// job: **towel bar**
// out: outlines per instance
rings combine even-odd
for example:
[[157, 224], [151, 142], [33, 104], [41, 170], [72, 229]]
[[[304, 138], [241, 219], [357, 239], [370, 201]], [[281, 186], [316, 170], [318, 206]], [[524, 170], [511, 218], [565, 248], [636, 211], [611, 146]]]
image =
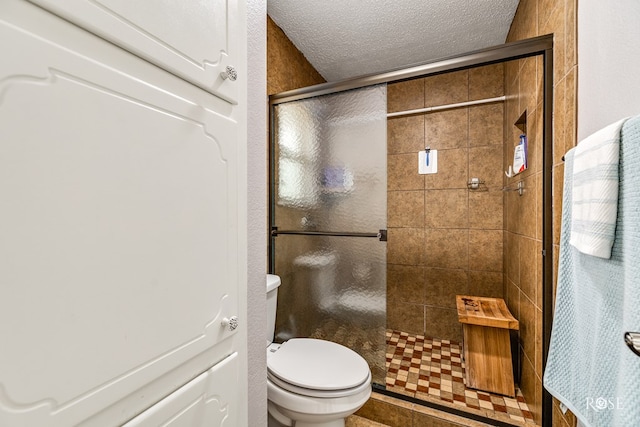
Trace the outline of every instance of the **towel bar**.
[[624, 335], [625, 342], [632, 352], [637, 355], [640, 356], [640, 333], [636, 332], [626, 332]]

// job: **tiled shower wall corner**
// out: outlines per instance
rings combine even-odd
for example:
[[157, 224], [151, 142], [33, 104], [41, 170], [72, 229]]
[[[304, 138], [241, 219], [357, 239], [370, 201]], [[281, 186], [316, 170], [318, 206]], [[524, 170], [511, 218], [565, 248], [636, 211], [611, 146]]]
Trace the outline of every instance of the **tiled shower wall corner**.
[[506, 191], [504, 211], [505, 235], [505, 294], [508, 307], [520, 323], [518, 346], [516, 353], [516, 368], [520, 375], [520, 386], [533, 414], [540, 413], [541, 383], [535, 372], [542, 372], [542, 220], [542, 131], [543, 113], [542, 78], [542, 58], [535, 57], [506, 63], [505, 70], [505, 90], [507, 97], [505, 112], [505, 122], [504, 167], [512, 163], [514, 149], [523, 130], [513, 124], [526, 112], [526, 132], [528, 143], [528, 169], [512, 178], [505, 178], [507, 188], [515, 189], [519, 182], [525, 183], [522, 196], [516, 191]]
[[[387, 321], [387, 328], [461, 342], [462, 336], [455, 306], [455, 294], [471, 294], [480, 296], [503, 297], [503, 140], [504, 103], [495, 103], [387, 119], [388, 172]], [[502, 96], [504, 92], [504, 65], [498, 64], [388, 85], [388, 113]], [[428, 146], [438, 151], [438, 174], [418, 175], [418, 152]], [[477, 191], [468, 189], [467, 182], [475, 176], [484, 182]]]
[[271, 18], [267, 16], [267, 95], [270, 95], [286, 91], [309, 86], [325, 82], [324, 78], [320, 75], [299, 50], [295, 46], [286, 35], [274, 22]]
[[[505, 260], [505, 271], [506, 299], [510, 309], [520, 321], [520, 351], [521, 389], [537, 423], [541, 425], [542, 415], [542, 310], [540, 253], [541, 247], [541, 193], [524, 195], [530, 199], [518, 203], [513, 200], [517, 197], [510, 193], [505, 202], [505, 253], [510, 254]], [[521, 0], [511, 26], [506, 42], [511, 42], [547, 34], [554, 34], [553, 66], [553, 199], [554, 287], [556, 278], [564, 165], [561, 159], [565, 152], [576, 145], [577, 45], [576, 13], [578, 0], [563, 0], [551, 2], [547, 0]], [[505, 94], [512, 100], [506, 103], [505, 132], [505, 164], [511, 161], [517, 130], [513, 125], [523, 111], [527, 111], [528, 140], [534, 144], [533, 163], [535, 168], [523, 175], [526, 185], [533, 185], [535, 179], [540, 181], [542, 113], [542, 60], [526, 59], [507, 64], [505, 71]], [[575, 427], [575, 418], [569, 412], [564, 416], [554, 403], [553, 427]], [[521, 209], [526, 209], [534, 203], [534, 196], [536, 205], [535, 232], [533, 223], [528, 219], [525, 224], [519, 223]], [[531, 252], [536, 255], [535, 266], [531, 265]]]
[[268, 15], [267, 18], [267, 96], [286, 91], [314, 85], [326, 82], [324, 78], [320, 75], [299, 50], [295, 46], [283, 31]]

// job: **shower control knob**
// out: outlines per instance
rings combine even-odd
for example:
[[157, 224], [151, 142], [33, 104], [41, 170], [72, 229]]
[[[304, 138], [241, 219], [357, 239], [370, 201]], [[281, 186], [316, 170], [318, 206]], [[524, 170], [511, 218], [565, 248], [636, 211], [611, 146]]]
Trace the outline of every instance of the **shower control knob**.
[[235, 330], [238, 326], [238, 317], [236, 316], [232, 316], [229, 318], [226, 317], [222, 319], [221, 324], [222, 327], [228, 327], [229, 331], [231, 331]]
[[220, 75], [223, 79], [227, 79], [227, 78], [231, 81], [235, 81], [237, 78], [237, 73], [236, 69], [232, 66], [226, 66], [225, 71], [221, 72]]

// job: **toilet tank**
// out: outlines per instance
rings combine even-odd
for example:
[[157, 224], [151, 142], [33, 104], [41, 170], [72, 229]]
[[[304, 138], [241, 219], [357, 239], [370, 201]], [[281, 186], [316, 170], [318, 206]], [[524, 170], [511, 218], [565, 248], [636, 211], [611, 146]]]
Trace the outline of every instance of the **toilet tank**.
[[277, 296], [278, 288], [281, 284], [281, 280], [279, 276], [272, 274], [267, 274], [266, 281], [266, 286], [267, 304], [266, 308], [267, 316], [267, 346], [271, 344], [273, 341], [275, 330], [275, 324], [277, 304]]
[[[311, 303], [314, 311], [331, 311], [335, 306], [338, 293], [336, 289], [338, 261], [338, 257], [334, 252], [318, 251], [306, 253], [298, 256], [293, 260], [294, 273], [293, 283], [302, 285], [302, 289], [308, 289], [308, 299]], [[281, 303], [286, 305], [292, 302], [283, 300]]]

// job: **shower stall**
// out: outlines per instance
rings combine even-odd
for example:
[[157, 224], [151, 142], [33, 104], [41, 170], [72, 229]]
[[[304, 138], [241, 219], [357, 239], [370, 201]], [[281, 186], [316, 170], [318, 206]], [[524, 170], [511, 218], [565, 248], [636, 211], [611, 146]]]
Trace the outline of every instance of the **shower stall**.
[[[551, 227], [551, 38], [540, 37], [389, 73], [305, 88], [271, 96], [270, 200], [270, 271], [281, 276], [282, 283], [276, 323], [276, 342], [295, 337], [312, 337], [338, 342], [360, 353], [371, 366], [374, 390], [475, 419], [513, 426], [534, 421], [534, 410], [542, 414], [537, 423], [550, 422], [551, 398], [538, 387], [550, 332], [552, 256]], [[456, 294], [502, 298], [523, 327], [512, 338], [514, 373], [522, 391], [512, 398], [465, 388], [462, 331], [456, 307]], [[523, 134], [529, 141], [529, 168], [517, 176], [505, 176], [513, 158], [513, 146]], [[425, 149], [431, 153], [431, 162], [437, 161], [437, 173], [419, 174], [419, 162], [425, 162]]]

